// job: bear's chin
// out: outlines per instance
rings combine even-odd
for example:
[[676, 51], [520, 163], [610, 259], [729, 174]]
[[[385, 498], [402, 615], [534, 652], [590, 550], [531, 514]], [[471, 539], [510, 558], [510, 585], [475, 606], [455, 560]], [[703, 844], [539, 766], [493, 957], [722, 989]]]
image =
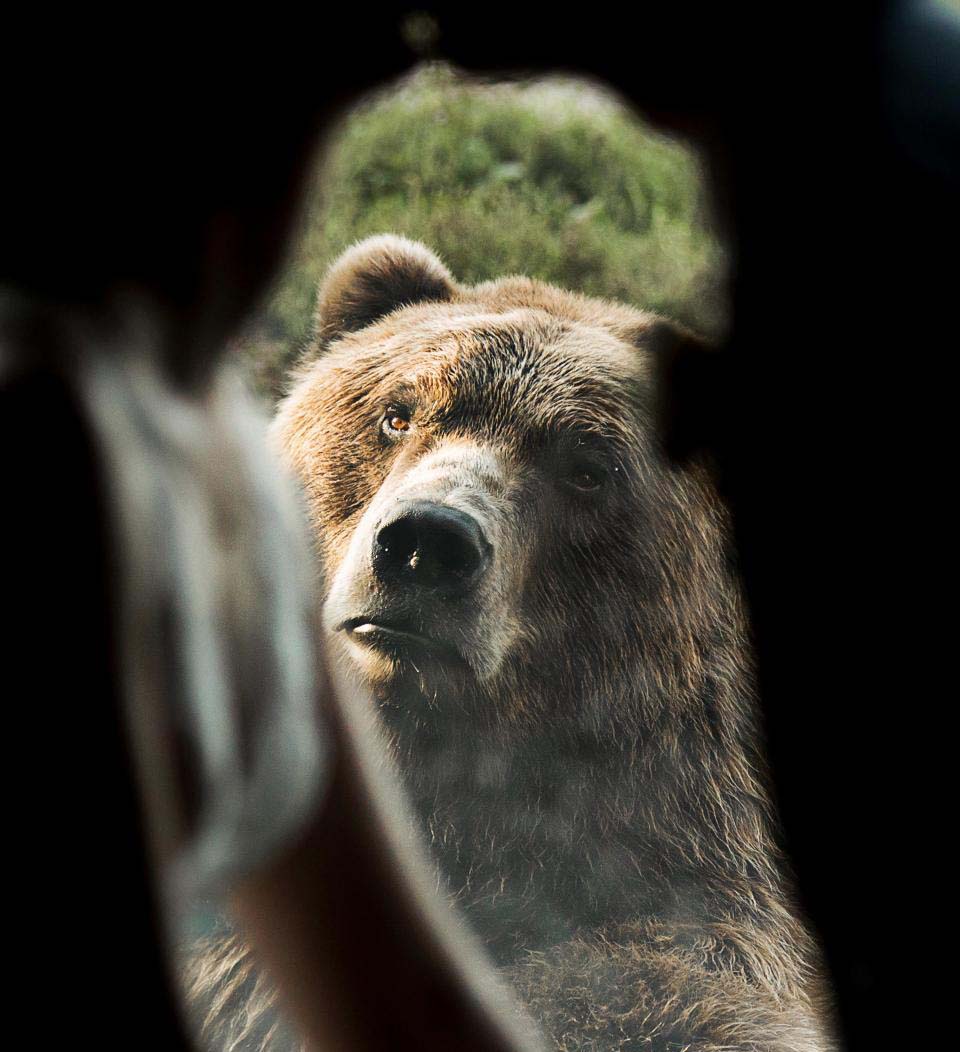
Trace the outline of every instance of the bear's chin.
[[352, 632], [342, 637], [339, 649], [354, 677], [386, 708], [408, 710], [422, 718], [432, 711], [462, 712], [471, 707], [468, 699], [475, 697], [478, 684], [475, 672], [465, 660], [452, 648], [409, 637], [405, 634], [371, 630], [356, 636]]

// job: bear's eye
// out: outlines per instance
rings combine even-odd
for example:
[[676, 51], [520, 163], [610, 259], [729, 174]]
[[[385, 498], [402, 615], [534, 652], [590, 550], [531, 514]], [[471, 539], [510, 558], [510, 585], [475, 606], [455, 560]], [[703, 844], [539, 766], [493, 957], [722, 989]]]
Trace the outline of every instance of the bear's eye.
[[602, 486], [605, 480], [605, 474], [602, 468], [587, 464], [579, 464], [571, 467], [565, 475], [564, 482], [574, 490], [585, 493], [596, 491]]
[[394, 407], [387, 408], [387, 410], [382, 421], [381, 427], [384, 433], [390, 436], [400, 435], [410, 431], [411, 427], [410, 413], [406, 409]]

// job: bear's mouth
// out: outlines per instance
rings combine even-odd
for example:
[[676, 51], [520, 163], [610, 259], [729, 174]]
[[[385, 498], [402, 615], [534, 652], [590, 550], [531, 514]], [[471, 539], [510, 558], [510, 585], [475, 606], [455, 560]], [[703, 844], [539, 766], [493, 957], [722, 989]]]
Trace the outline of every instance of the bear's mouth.
[[417, 630], [410, 623], [390, 622], [368, 616], [348, 618], [336, 626], [336, 631], [343, 631], [351, 642], [357, 645], [377, 650], [397, 658], [407, 658], [417, 654], [443, 660], [464, 664], [463, 656], [453, 645]]

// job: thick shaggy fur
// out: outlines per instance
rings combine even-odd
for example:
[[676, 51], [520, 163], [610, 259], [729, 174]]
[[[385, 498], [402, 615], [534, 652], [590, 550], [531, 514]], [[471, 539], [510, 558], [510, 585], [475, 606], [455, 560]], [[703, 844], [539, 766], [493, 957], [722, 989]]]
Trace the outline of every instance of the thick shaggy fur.
[[[517, 278], [462, 288], [423, 246], [380, 237], [353, 248], [334, 268], [321, 292], [316, 350], [301, 364], [274, 426], [279, 445], [304, 484], [330, 589], [324, 615], [331, 638], [377, 703], [389, 746], [425, 829], [445, 885], [561, 1050], [814, 1050], [828, 1048], [817, 952], [796, 911], [765, 779], [741, 599], [729, 560], [725, 514], [704, 471], [675, 469], [664, 459], [653, 430], [655, 355], [673, 329], [654, 315]], [[448, 599], [392, 593], [375, 578], [369, 552], [378, 527], [398, 504], [415, 498], [459, 509], [476, 519], [493, 553], [489, 569], [469, 593]], [[263, 987], [235, 942], [213, 947], [192, 967], [192, 994], [220, 1048], [279, 1048], [263, 1015]], [[421, 656], [359, 646], [344, 625], [370, 612], [401, 620], [444, 646]], [[384, 424], [396, 410], [411, 422], [401, 433]]]

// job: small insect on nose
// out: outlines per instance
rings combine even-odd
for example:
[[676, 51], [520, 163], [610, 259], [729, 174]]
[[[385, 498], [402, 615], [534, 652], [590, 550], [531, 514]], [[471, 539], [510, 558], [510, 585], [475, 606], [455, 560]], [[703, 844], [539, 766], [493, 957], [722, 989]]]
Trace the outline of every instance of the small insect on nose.
[[476, 519], [466, 513], [450, 507], [427, 501], [406, 502], [391, 519], [380, 526], [376, 533], [373, 545], [373, 571], [384, 584], [432, 589], [450, 596], [463, 596], [474, 588], [489, 564], [492, 549]]

